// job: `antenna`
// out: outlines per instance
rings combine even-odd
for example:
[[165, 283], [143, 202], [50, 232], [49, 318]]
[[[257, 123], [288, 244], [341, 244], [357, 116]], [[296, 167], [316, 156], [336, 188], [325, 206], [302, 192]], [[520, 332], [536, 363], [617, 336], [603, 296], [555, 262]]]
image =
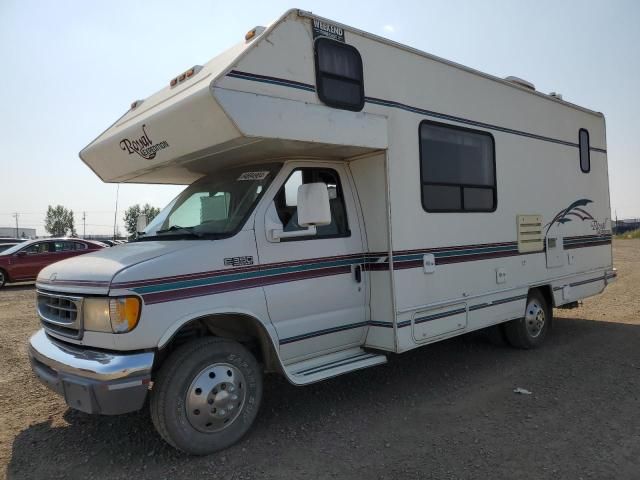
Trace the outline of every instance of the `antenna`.
[[120, 184], [118, 182], [117, 186], [116, 201], [115, 206], [114, 221], [113, 238], [115, 241], [116, 237], [117, 221], [118, 202], [119, 192], [119, 188]]

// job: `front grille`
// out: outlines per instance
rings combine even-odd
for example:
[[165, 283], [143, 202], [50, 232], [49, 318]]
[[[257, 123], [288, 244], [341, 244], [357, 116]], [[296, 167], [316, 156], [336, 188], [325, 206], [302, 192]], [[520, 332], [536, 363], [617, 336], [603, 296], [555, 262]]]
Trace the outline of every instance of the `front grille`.
[[37, 291], [37, 311], [44, 328], [49, 332], [73, 338], [78, 338], [82, 337], [81, 318], [82, 298], [73, 296], [42, 291]]

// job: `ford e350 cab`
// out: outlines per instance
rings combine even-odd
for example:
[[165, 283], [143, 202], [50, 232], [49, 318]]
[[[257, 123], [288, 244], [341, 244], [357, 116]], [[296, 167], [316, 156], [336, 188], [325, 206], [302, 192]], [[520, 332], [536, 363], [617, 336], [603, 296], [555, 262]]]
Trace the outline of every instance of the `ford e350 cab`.
[[150, 396], [151, 419], [162, 437], [178, 449], [199, 455], [215, 451], [240, 440], [257, 416], [261, 401], [263, 371], [280, 373], [296, 386], [386, 362], [387, 356], [497, 324], [511, 344], [520, 348], [538, 347], [549, 333], [553, 309], [599, 293], [614, 279], [604, 117], [598, 113], [536, 91], [531, 83], [515, 78], [497, 78], [298, 10], [291, 10], [267, 28], [257, 27], [247, 33], [245, 41], [202, 66], [193, 67], [171, 79], [159, 93], [133, 103], [130, 110], [81, 152], [81, 158], [105, 182], [189, 184], [144, 230], [136, 241], [51, 265], [37, 279], [37, 310], [43, 327], [30, 339], [30, 357], [35, 375], [64, 398], [70, 407], [89, 413], [116, 414], [139, 410]]

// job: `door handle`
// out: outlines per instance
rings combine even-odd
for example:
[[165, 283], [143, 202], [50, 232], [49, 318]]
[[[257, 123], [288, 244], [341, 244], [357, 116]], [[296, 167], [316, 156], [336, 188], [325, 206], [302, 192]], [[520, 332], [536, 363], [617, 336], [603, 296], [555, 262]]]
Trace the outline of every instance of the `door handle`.
[[362, 269], [361, 265], [356, 265], [354, 269], [354, 274], [355, 280], [357, 283], [361, 283], [362, 279]]

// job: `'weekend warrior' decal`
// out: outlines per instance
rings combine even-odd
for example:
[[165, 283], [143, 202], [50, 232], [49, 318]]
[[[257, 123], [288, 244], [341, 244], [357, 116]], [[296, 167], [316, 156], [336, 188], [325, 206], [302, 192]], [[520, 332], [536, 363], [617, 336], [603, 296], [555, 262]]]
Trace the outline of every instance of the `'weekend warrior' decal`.
[[312, 19], [312, 24], [313, 36], [314, 40], [319, 37], [327, 37], [340, 42], [345, 43], [344, 32], [343, 28], [322, 21], [317, 19]]
[[168, 142], [163, 140], [155, 144], [150, 138], [146, 130], [146, 124], [142, 124], [142, 136], [133, 139], [125, 138], [120, 141], [120, 147], [123, 151], [127, 151], [129, 155], [135, 153], [147, 160], [154, 159], [158, 150], [164, 149], [169, 147]]

